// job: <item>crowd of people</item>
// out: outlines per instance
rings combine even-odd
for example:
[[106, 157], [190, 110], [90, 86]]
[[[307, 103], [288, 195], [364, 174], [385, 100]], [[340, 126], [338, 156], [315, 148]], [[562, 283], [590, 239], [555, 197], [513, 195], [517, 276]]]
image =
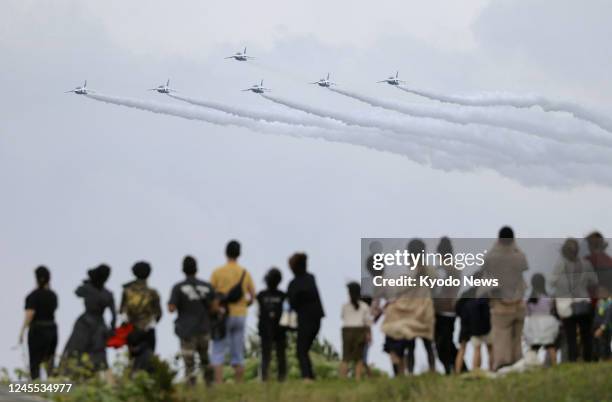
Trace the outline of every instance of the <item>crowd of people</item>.
[[[609, 287], [612, 274], [612, 259], [606, 252], [607, 243], [601, 233], [595, 232], [586, 237], [588, 256], [579, 258], [579, 241], [571, 238], [565, 241], [560, 251], [559, 260], [547, 282], [542, 273], [531, 276], [531, 293], [525, 298], [527, 286], [513, 286], [513, 293], [500, 295], [475, 286], [460, 293], [459, 287], [445, 287], [434, 290], [423, 287], [392, 292], [367, 292], [356, 282], [347, 283], [347, 300], [341, 309], [342, 358], [339, 375], [346, 378], [351, 370], [357, 380], [369, 373], [368, 358], [374, 323], [382, 319], [380, 327], [385, 337], [384, 351], [388, 353], [395, 376], [414, 372], [416, 342], [420, 339], [425, 348], [429, 370], [434, 371], [438, 359], [447, 374], [467, 371], [465, 359], [468, 343], [473, 349], [472, 370], [482, 367], [482, 351], [487, 350], [490, 370], [499, 370], [523, 359], [523, 341], [531, 354], [544, 348], [547, 363], [553, 365], [560, 361], [609, 359], [612, 328], [612, 299]], [[286, 353], [289, 330], [296, 333], [296, 354], [302, 379], [309, 381], [316, 379], [309, 352], [319, 332], [325, 314], [315, 278], [307, 269], [307, 255], [295, 252], [287, 261], [293, 276], [285, 292], [279, 288], [283, 275], [279, 269], [271, 268], [264, 277], [265, 289], [257, 293], [250, 272], [238, 263], [241, 253], [241, 244], [233, 239], [225, 246], [226, 264], [213, 270], [209, 282], [198, 277], [198, 263], [192, 256], [185, 256], [182, 265], [184, 279], [173, 286], [167, 304], [167, 312], [176, 315], [174, 330], [179, 340], [187, 384], [196, 384], [198, 364], [206, 384], [221, 383], [226, 362], [233, 367], [236, 382], [244, 378], [246, 315], [251, 304], [258, 304], [258, 331], [261, 345], [260, 378], [268, 381], [273, 352], [276, 358], [277, 379], [283, 381], [288, 373]], [[105, 285], [111, 273], [111, 267], [101, 265], [88, 271], [87, 278], [76, 290], [76, 295], [83, 299], [85, 310], [78, 318], [56, 366], [57, 328], [54, 316], [59, 299], [50, 286], [51, 272], [43, 265], [35, 270], [37, 288], [26, 297], [24, 322], [18, 339], [23, 343], [26, 331], [31, 379], [39, 379], [41, 366], [45, 367], [47, 375], [60, 374], [69, 375], [72, 367], [87, 363], [92, 370], [108, 373], [107, 348], [128, 345], [132, 371], [150, 370], [156, 347], [156, 325], [163, 315], [160, 294], [146, 283], [153, 270], [148, 262], [137, 262], [132, 268], [134, 280], [124, 285], [118, 312], [112, 293]], [[512, 228], [504, 227], [475, 277], [501, 277], [520, 285], [528, 265], [526, 256], [517, 246]], [[426, 243], [419, 239], [412, 239], [407, 247], [410, 253], [424, 252]], [[438, 252], [445, 254], [453, 252], [452, 240], [444, 236], [439, 242]], [[440, 275], [439, 268], [422, 265], [416, 268], [417, 275]], [[459, 324], [457, 344], [454, 339], [457, 320]], [[110, 313], [111, 322], [104, 321], [107, 309]]]

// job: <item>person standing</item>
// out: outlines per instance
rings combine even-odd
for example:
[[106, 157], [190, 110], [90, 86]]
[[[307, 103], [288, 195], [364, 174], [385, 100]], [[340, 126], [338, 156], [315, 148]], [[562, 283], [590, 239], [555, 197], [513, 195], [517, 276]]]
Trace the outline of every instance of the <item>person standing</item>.
[[524, 335], [527, 345], [531, 348], [532, 355], [536, 356], [540, 348], [544, 348], [548, 354], [547, 360], [554, 366], [557, 362], [557, 352], [555, 344], [559, 330], [559, 323], [553, 314], [554, 310], [554, 299], [547, 295], [545, 277], [541, 274], [537, 273], [532, 276], [531, 280], [532, 292], [527, 302], [527, 316], [525, 322]]
[[[435, 314], [435, 323], [434, 338], [438, 357], [444, 368], [446, 374], [450, 374], [453, 370], [458, 351], [454, 343], [453, 338], [456, 317], [455, 306], [457, 299], [460, 286], [441, 286], [434, 289], [433, 298]], [[448, 237], [441, 237], [436, 251], [442, 256], [442, 261], [449, 256], [454, 257], [453, 249], [451, 241]], [[438, 278], [445, 279], [450, 276], [457, 277], [462, 277], [462, 271], [457, 269], [453, 266], [446, 266], [442, 264], [436, 268]]]
[[289, 267], [295, 276], [289, 284], [287, 293], [290, 305], [297, 315], [297, 343], [296, 352], [302, 378], [307, 381], [315, 380], [315, 375], [309, 353], [311, 347], [319, 332], [322, 319], [325, 315], [314, 276], [307, 271], [307, 255], [304, 253], [294, 253], [289, 260]]
[[342, 360], [340, 368], [340, 376], [346, 379], [348, 372], [348, 363], [355, 363], [354, 375], [356, 380], [360, 380], [365, 366], [363, 351], [371, 339], [371, 333], [370, 328], [372, 321], [370, 314], [370, 308], [367, 303], [361, 300], [361, 286], [356, 282], [350, 282], [347, 286], [349, 297], [349, 302], [344, 304], [341, 311], [342, 327], [342, 341], [343, 347]]
[[54, 357], [58, 339], [57, 328], [54, 315], [58, 305], [58, 298], [54, 291], [50, 289], [50, 272], [45, 266], [39, 266], [35, 271], [35, 275], [37, 286], [26, 298], [25, 303], [25, 315], [24, 322], [19, 335], [19, 344], [23, 343], [25, 331], [28, 330], [28, 338], [29, 364], [31, 381], [40, 378], [40, 367], [44, 362], [47, 376], [48, 377], [52, 376], [54, 368]]
[[211, 278], [211, 283], [217, 293], [221, 293], [227, 313], [225, 324], [225, 336], [219, 339], [213, 339], [211, 359], [214, 369], [216, 383], [221, 383], [223, 379], [223, 366], [228, 350], [230, 355], [230, 363], [234, 370], [236, 382], [242, 382], [244, 373], [244, 349], [245, 329], [247, 310], [255, 299], [255, 287], [251, 276], [247, 270], [238, 264], [238, 259], [241, 254], [241, 244], [235, 240], [231, 240], [226, 247], [227, 263], [213, 271]]
[[[109, 266], [103, 264], [88, 271], [88, 277], [75, 291], [76, 295], [84, 300], [85, 311], [76, 321], [71, 335], [64, 349], [61, 366], [69, 371], [70, 359], [76, 359], [76, 364], [80, 365], [84, 363], [83, 357], [87, 356], [94, 371], [102, 371], [108, 369], [108, 365], [106, 353], [106, 340], [115, 328], [116, 318], [115, 304], [113, 294], [104, 286], [110, 275], [111, 271]], [[104, 320], [104, 312], [108, 309], [111, 313], [110, 328]]]
[[[483, 278], [498, 279], [499, 287], [489, 292], [491, 319], [491, 331], [494, 361], [493, 370], [497, 370], [502, 367], [513, 364], [522, 358], [521, 340], [523, 331], [525, 312], [525, 306], [523, 301], [526, 285], [522, 273], [528, 269], [527, 259], [524, 254], [516, 244], [513, 231], [510, 227], [506, 226], [499, 231], [497, 242], [487, 254], [482, 268]], [[489, 289], [479, 289], [479, 293], [484, 290], [485, 294]]]
[[[435, 315], [431, 290], [428, 286], [399, 287], [397, 298], [386, 305], [384, 313], [385, 317], [381, 327], [382, 331], [386, 335], [385, 348], [391, 355], [393, 364], [398, 367], [398, 375], [404, 375], [404, 359], [409, 373], [413, 374], [415, 365], [415, 357], [416, 339], [420, 338], [426, 351], [428, 364], [430, 373], [435, 371], [435, 353], [433, 345], [435, 322]], [[407, 267], [406, 275], [409, 275], [420, 284], [420, 277], [428, 276], [436, 279], [437, 274], [434, 268], [426, 265], [423, 257], [419, 258], [415, 266]], [[413, 256], [426, 254], [426, 244], [420, 239], [412, 239], [407, 246], [408, 253]], [[399, 275], [404, 270], [394, 269]]]
[[148, 286], [147, 280], [151, 272], [151, 267], [149, 263], [141, 261], [134, 264], [132, 271], [136, 279], [123, 285], [123, 292], [120, 305], [120, 313], [127, 315], [127, 322], [131, 323], [137, 331], [143, 331], [143, 338], [152, 352], [154, 352], [156, 343], [155, 324], [161, 319], [162, 313], [160, 298], [158, 292]]
[[258, 330], [261, 342], [262, 361], [261, 362], [261, 375], [263, 381], [267, 381], [272, 349], [274, 349], [276, 353], [278, 376], [279, 381], [285, 380], [287, 372], [286, 353], [287, 342], [285, 329], [280, 325], [280, 321], [283, 310], [283, 305], [286, 299], [286, 294], [277, 288], [282, 280], [282, 273], [276, 268], [271, 268], [265, 276], [266, 289], [258, 293], [256, 298], [258, 303], [259, 311]]
[[215, 309], [214, 300], [215, 296], [213, 288], [209, 283], [196, 278], [197, 268], [197, 262], [192, 256], [186, 256], [183, 260], [183, 272], [185, 276], [184, 280], [173, 286], [168, 304], [169, 313], [178, 313], [175, 323], [175, 333], [180, 341], [181, 354], [185, 363], [185, 374], [189, 385], [195, 385], [196, 381], [195, 368], [195, 354], [199, 356], [201, 367], [203, 371], [205, 383], [210, 384], [211, 380], [211, 374], [209, 363], [208, 351], [210, 328], [210, 311]]
[[557, 314], [561, 319], [567, 345], [569, 361], [576, 361], [578, 357], [578, 346], [577, 331], [580, 331], [580, 341], [582, 348], [582, 358], [586, 361], [592, 361], [593, 343], [592, 325], [593, 321], [593, 310], [590, 300], [590, 289], [597, 286], [597, 276], [595, 272], [586, 268], [584, 263], [579, 257], [579, 245], [577, 239], [567, 238], [561, 248], [561, 255], [554, 267], [551, 277], [551, 285], [554, 291]]

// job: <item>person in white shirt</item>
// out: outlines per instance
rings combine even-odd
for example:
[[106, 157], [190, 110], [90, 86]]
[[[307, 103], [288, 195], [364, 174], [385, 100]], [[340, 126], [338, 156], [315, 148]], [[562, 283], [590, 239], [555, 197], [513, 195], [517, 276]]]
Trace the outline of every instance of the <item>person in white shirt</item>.
[[365, 347], [371, 340], [371, 334], [370, 327], [372, 323], [369, 306], [364, 301], [360, 300], [361, 292], [361, 287], [357, 282], [352, 282], [347, 285], [350, 302], [343, 304], [341, 315], [342, 321], [342, 333], [343, 349], [342, 362], [340, 368], [340, 375], [343, 379], [347, 377], [349, 363], [354, 363], [355, 367], [354, 372], [355, 379], [359, 380], [362, 376], [364, 368], [363, 353]]

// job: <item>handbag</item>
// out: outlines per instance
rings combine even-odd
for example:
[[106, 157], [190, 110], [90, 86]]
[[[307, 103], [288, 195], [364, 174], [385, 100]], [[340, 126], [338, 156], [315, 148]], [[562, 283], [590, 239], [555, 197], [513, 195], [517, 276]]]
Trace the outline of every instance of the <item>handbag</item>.
[[556, 299], [555, 300], [555, 305], [556, 311], [558, 315], [561, 319], [569, 318], [572, 314], [572, 304], [573, 302], [571, 298], [558, 298]]
[[581, 316], [590, 314], [592, 310], [592, 306], [590, 302], [591, 301], [584, 300], [580, 300], [582, 301], [574, 301], [571, 305], [572, 315], [575, 316]]
[[239, 282], [232, 287], [227, 293], [225, 297], [224, 301], [228, 303], [235, 303], [242, 299], [243, 295], [243, 282], [246, 274], [246, 270], [244, 270], [240, 278]]
[[279, 322], [279, 326], [288, 330], [296, 330], [298, 321], [297, 317], [297, 313], [291, 309], [287, 303], [285, 303]]

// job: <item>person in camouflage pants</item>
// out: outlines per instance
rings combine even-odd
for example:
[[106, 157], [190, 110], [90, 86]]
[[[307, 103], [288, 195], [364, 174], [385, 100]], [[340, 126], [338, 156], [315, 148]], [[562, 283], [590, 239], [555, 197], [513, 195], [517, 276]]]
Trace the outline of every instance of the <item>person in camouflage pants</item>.
[[197, 262], [192, 256], [186, 256], [183, 261], [183, 271], [186, 278], [173, 287], [167, 309], [172, 313], [177, 312], [178, 316], [175, 322], [175, 332], [180, 341], [181, 354], [185, 364], [185, 373], [188, 384], [192, 385], [196, 383], [195, 367], [196, 353], [199, 357], [200, 366], [203, 370], [205, 382], [210, 385], [212, 378], [212, 371], [209, 363], [208, 346], [211, 330], [211, 321], [210, 312], [214, 310], [215, 294], [213, 288], [209, 283], [196, 278], [197, 268]]

